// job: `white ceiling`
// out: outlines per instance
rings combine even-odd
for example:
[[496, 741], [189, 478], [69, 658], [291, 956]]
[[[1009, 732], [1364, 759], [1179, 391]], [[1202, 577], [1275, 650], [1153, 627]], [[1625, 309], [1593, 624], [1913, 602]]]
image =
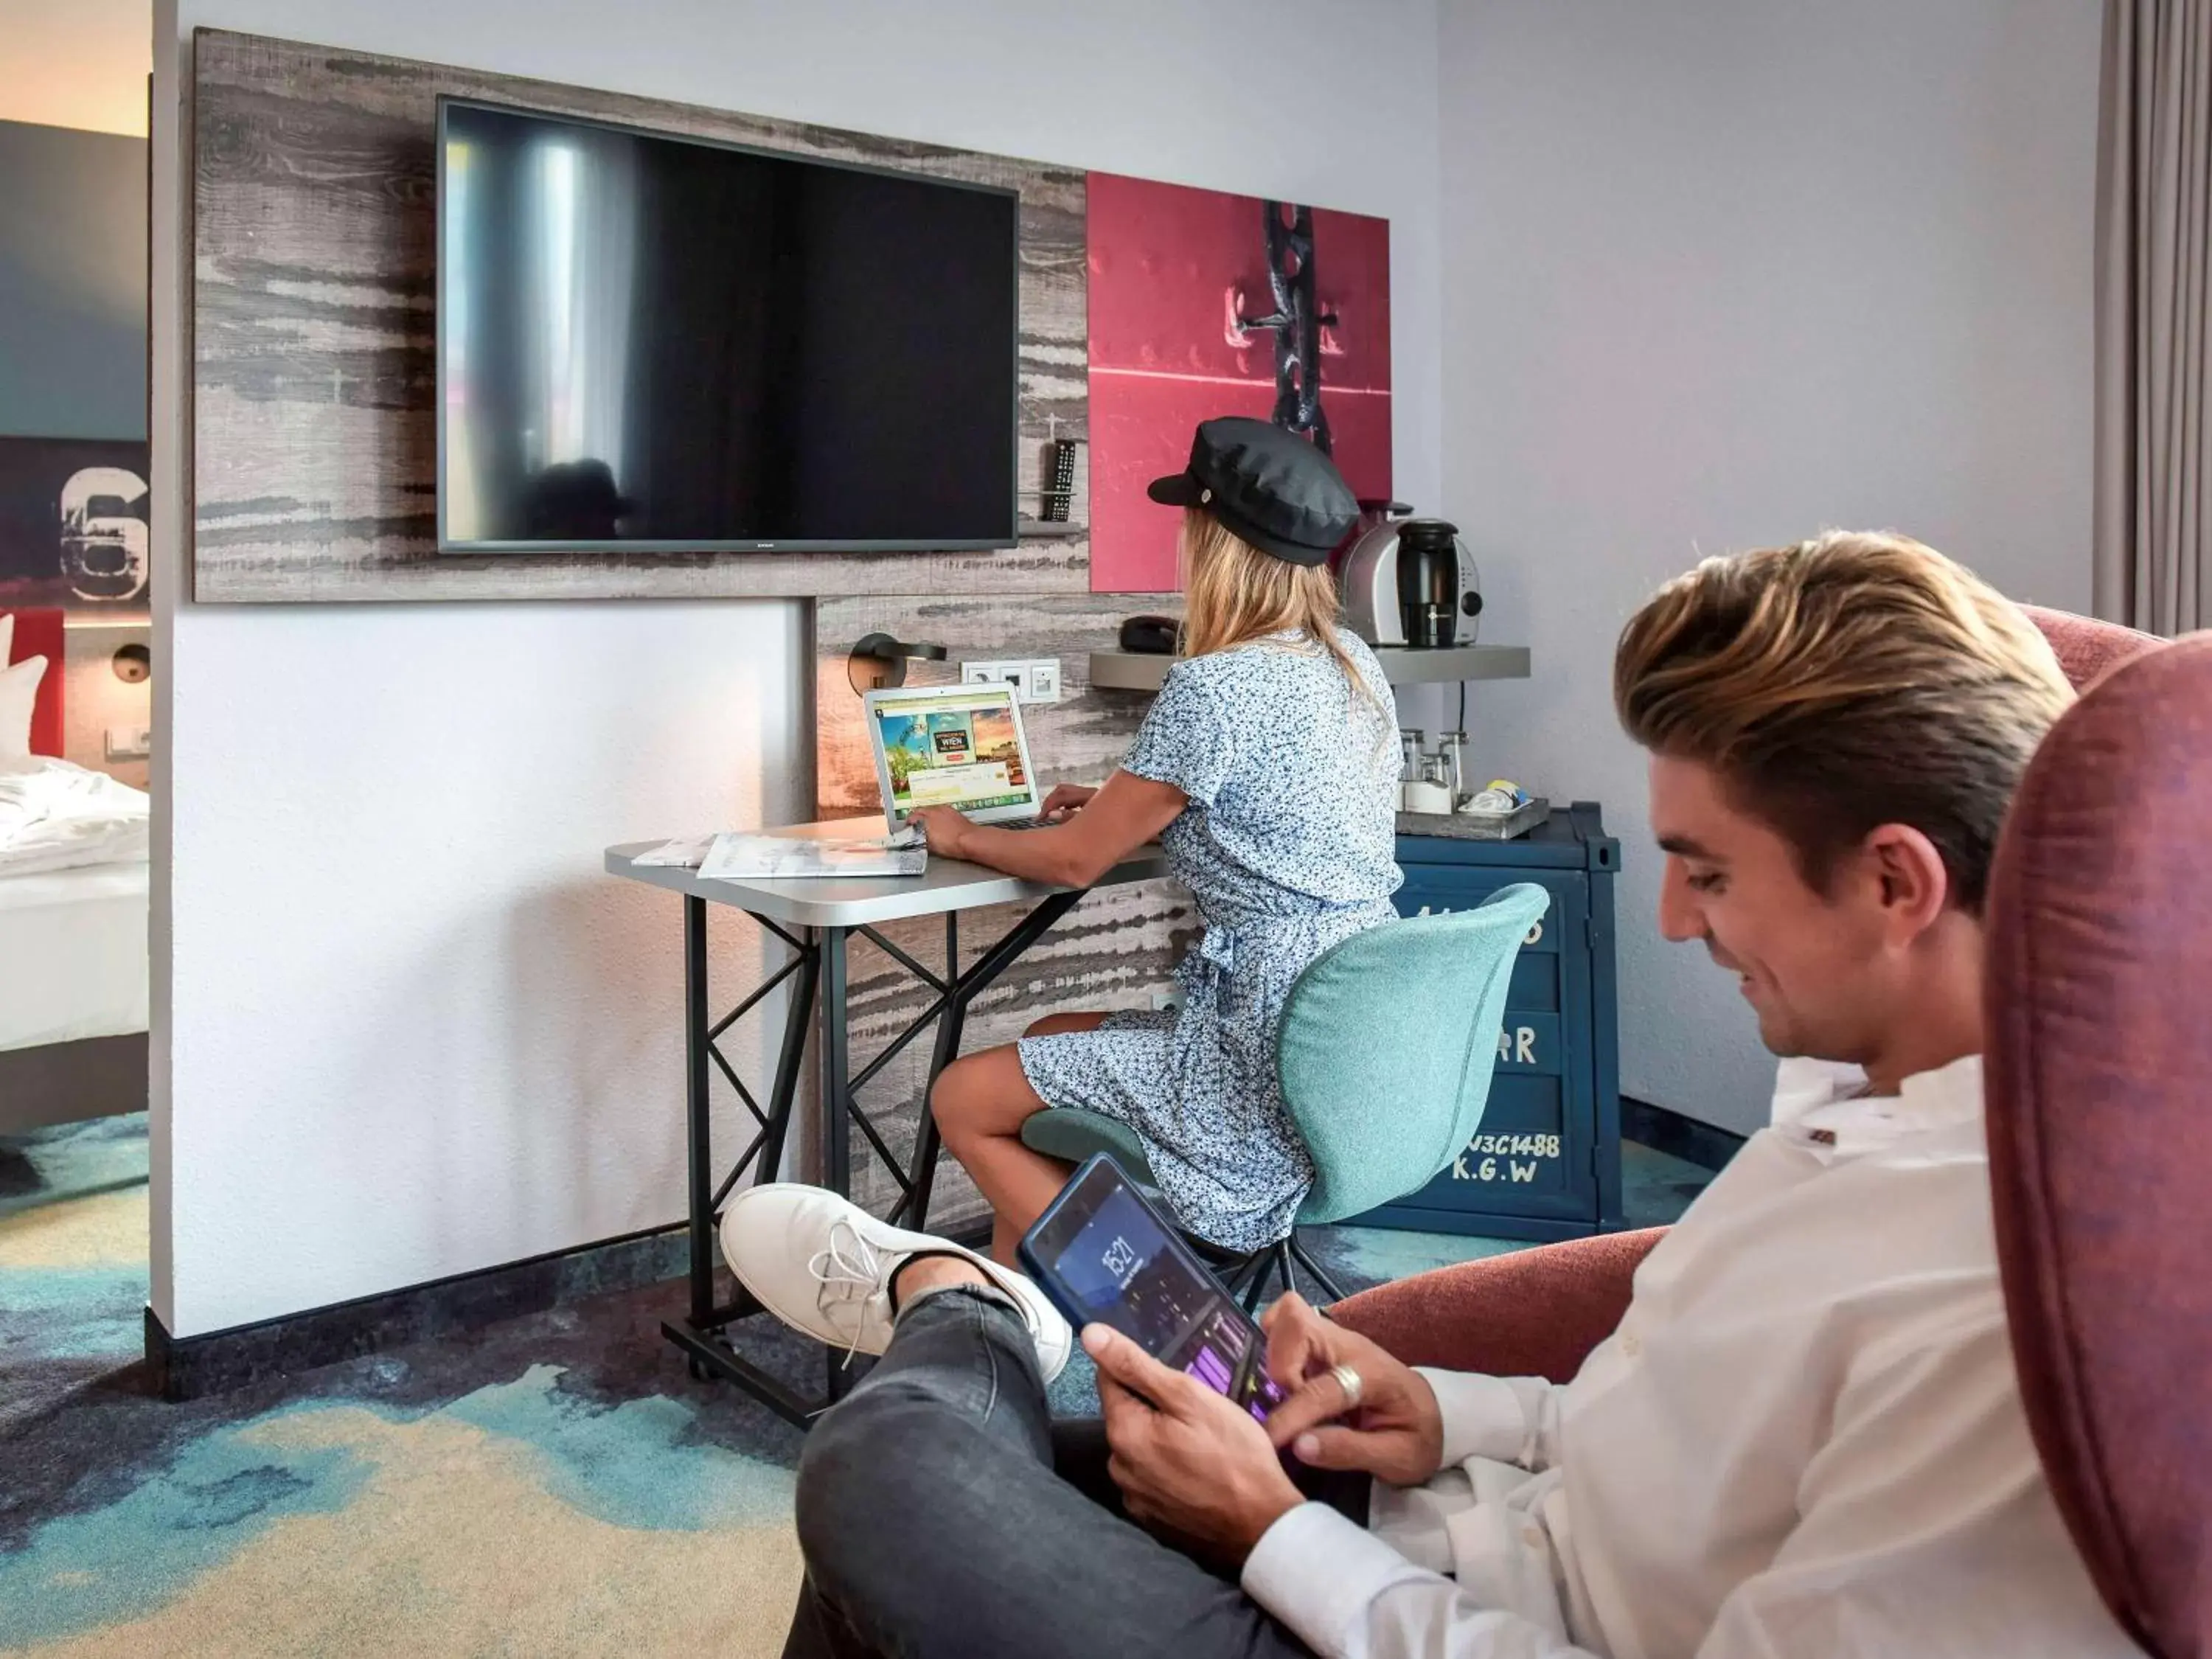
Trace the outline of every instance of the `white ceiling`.
[[143, 136], [148, 131], [147, 82], [152, 59], [152, 0], [0, 0], [0, 119]]

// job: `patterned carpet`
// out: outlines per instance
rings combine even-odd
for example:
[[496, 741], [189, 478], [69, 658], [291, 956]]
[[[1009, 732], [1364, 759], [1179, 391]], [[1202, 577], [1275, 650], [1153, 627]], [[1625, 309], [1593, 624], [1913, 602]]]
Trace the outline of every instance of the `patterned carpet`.
[[[550, 1656], [779, 1653], [799, 1569], [788, 1522], [797, 1433], [729, 1389], [692, 1382], [657, 1326], [681, 1299], [675, 1284], [608, 1294], [457, 1338], [419, 1343], [214, 1398], [170, 1406], [149, 1396], [141, 1359], [147, 1264], [144, 1121], [139, 1117], [0, 1139], [0, 1653], [49, 1656]], [[1316, 1231], [1310, 1242], [1334, 1273], [1363, 1285], [1519, 1247], [1497, 1241], [1342, 1227]], [[1625, 1149], [1631, 1218], [1638, 1225], [1673, 1219], [1707, 1177], [1693, 1167], [1635, 1146]], [[753, 1321], [741, 1346], [795, 1381], [818, 1377], [819, 1352]], [[1079, 1364], [1054, 1388], [1055, 1406], [1073, 1412], [1094, 1396]]]

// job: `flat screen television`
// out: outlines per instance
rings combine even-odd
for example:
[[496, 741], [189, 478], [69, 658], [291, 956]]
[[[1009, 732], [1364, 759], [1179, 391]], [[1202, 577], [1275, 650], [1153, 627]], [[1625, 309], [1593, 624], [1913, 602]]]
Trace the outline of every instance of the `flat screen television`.
[[438, 547], [450, 552], [953, 550], [1013, 545], [1017, 534], [1018, 198], [1012, 191], [446, 98], [438, 105]]

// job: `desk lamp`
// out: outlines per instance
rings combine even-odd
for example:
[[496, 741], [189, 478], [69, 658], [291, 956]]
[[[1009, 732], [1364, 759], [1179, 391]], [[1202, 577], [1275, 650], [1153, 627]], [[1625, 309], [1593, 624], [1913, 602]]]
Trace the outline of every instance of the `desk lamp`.
[[942, 661], [948, 656], [945, 646], [927, 642], [902, 642], [883, 632], [869, 632], [855, 643], [848, 658], [848, 683], [856, 695], [864, 695], [869, 690], [899, 687], [905, 683], [907, 661], [912, 659]]

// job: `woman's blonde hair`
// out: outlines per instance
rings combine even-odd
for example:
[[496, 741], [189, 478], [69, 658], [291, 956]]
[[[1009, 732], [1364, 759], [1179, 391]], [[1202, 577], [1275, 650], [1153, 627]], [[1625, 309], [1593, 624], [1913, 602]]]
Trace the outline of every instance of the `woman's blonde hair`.
[[1186, 510], [1182, 544], [1186, 602], [1180, 653], [1188, 658], [1208, 655], [1288, 631], [1302, 635], [1334, 660], [1355, 696], [1380, 708], [1376, 694], [1338, 637], [1339, 599], [1333, 576], [1325, 565], [1299, 566], [1267, 554], [1235, 533], [1212, 513], [1194, 507]]

